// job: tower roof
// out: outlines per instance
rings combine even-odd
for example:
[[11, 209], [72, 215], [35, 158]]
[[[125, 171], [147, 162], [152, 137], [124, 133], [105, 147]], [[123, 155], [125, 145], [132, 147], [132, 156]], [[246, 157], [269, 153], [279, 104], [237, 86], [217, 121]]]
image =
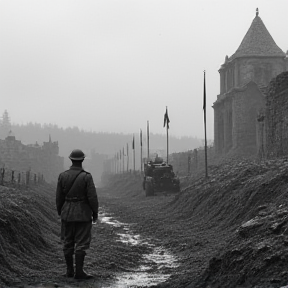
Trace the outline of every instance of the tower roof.
[[243, 39], [240, 45], [234, 54], [230, 58], [229, 60], [232, 60], [236, 58], [250, 56], [257, 56], [280, 57], [285, 57], [285, 53], [279, 48], [275, 42], [261, 19], [258, 15], [259, 13], [257, 8], [255, 17], [249, 29]]

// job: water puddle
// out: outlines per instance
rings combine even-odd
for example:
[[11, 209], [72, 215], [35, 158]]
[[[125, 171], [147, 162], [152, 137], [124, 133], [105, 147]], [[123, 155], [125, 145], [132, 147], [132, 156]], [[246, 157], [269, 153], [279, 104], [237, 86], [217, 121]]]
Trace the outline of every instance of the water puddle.
[[[79, 283], [63, 283], [59, 284], [55, 283], [45, 283], [21, 285], [16, 287], [27, 288], [74, 288], [78, 287], [87, 288], [132, 288], [149, 287], [164, 282], [170, 277], [172, 269], [178, 267], [177, 260], [168, 250], [161, 246], [154, 245], [152, 239], [142, 237], [142, 236], [133, 232], [133, 224], [123, 223], [117, 220], [110, 214], [102, 209], [99, 211], [99, 220], [103, 223], [116, 227], [115, 232], [118, 237], [117, 241], [133, 246], [146, 247], [151, 249], [144, 249], [151, 252], [144, 254], [140, 265], [134, 269], [132, 269], [128, 272], [123, 272], [116, 274], [116, 280], [98, 280], [95, 282]], [[73, 279], [70, 281], [74, 282]]]
[[115, 219], [110, 215], [106, 212], [102, 210], [99, 214], [99, 220], [104, 223], [120, 228], [121, 227], [122, 232], [117, 234], [120, 238], [116, 241], [120, 241], [129, 245], [141, 245], [148, 246], [153, 251], [143, 256], [143, 263], [133, 271], [120, 273], [116, 276], [116, 280], [112, 287], [118, 288], [135, 287], [149, 287], [158, 284], [167, 280], [170, 276], [169, 270], [177, 267], [178, 266], [176, 258], [166, 249], [163, 247], [154, 245], [151, 239], [147, 238], [142, 238], [141, 235], [133, 233], [132, 229], [130, 224], [123, 223]]

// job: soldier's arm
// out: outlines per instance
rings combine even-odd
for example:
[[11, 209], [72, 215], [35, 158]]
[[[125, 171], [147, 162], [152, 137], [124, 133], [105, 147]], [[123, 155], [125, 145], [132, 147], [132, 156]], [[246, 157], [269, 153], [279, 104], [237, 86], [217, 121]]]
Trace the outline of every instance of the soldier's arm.
[[65, 195], [64, 195], [62, 186], [61, 181], [61, 176], [59, 175], [57, 184], [56, 197], [56, 206], [59, 217], [61, 215], [61, 211], [63, 204], [64, 206], [65, 199]]
[[86, 178], [87, 180], [87, 196], [89, 203], [90, 206], [93, 212], [93, 218], [96, 218], [97, 220], [98, 212], [98, 196], [97, 198], [96, 188], [91, 174], [87, 174]]

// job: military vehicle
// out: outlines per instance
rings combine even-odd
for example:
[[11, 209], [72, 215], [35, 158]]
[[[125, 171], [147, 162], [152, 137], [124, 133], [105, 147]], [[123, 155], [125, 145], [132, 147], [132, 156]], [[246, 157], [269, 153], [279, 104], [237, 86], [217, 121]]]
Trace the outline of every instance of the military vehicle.
[[173, 166], [168, 164], [164, 162], [160, 163], [151, 161], [144, 164], [144, 173], [143, 188], [146, 192], [146, 196], [153, 196], [157, 192], [180, 192], [180, 182], [178, 178], [173, 171]]

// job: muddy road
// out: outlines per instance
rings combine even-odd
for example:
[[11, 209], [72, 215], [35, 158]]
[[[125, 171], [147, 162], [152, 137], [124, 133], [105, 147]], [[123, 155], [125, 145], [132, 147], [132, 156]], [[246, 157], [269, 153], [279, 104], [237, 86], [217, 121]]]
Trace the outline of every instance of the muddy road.
[[244, 162], [211, 167], [209, 180], [201, 176], [182, 179], [182, 191], [178, 194], [163, 193], [152, 197], [146, 197], [141, 185], [141, 177], [132, 174], [113, 176], [103, 188], [97, 188], [100, 206], [99, 220], [93, 227], [93, 238], [89, 252], [85, 260], [85, 269], [95, 277], [87, 282], [64, 278], [65, 266], [60, 239], [60, 221], [55, 210], [55, 187], [48, 185], [20, 191], [14, 188], [0, 186], [0, 287], [33, 288], [72, 287], [93, 288], [121, 287], [196, 288], [278, 288], [287, 286], [288, 280], [288, 161], [281, 159], [264, 163]]
[[85, 269], [95, 278], [88, 281], [77, 281], [73, 279], [68, 279], [62, 276], [65, 271], [65, 266], [60, 239], [60, 220], [56, 214], [53, 186], [38, 188], [21, 192], [21, 198], [17, 189], [2, 188], [2, 209], [0, 213], [0, 219], [11, 219], [5, 223], [0, 222], [0, 252], [4, 251], [4, 260], [3, 265], [0, 269], [0, 287], [37, 288], [63, 287], [67, 288], [71, 287], [120, 287], [185, 287], [191, 284], [204, 270], [213, 252], [219, 249], [222, 241], [213, 241], [220, 231], [212, 229], [208, 234], [206, 230], [201, 233], [202, 224], [181, 215], [181, 210], [177, 209], [173, 212], [176, 194], [161, 194], [154, 197], [145, 197], [140, 178], [130, 179], [125, 177], [109, 187], [97, 189], [100, 206], [99, 220], [93, 226], [93, 238], [90, 249], [85, 259]]

